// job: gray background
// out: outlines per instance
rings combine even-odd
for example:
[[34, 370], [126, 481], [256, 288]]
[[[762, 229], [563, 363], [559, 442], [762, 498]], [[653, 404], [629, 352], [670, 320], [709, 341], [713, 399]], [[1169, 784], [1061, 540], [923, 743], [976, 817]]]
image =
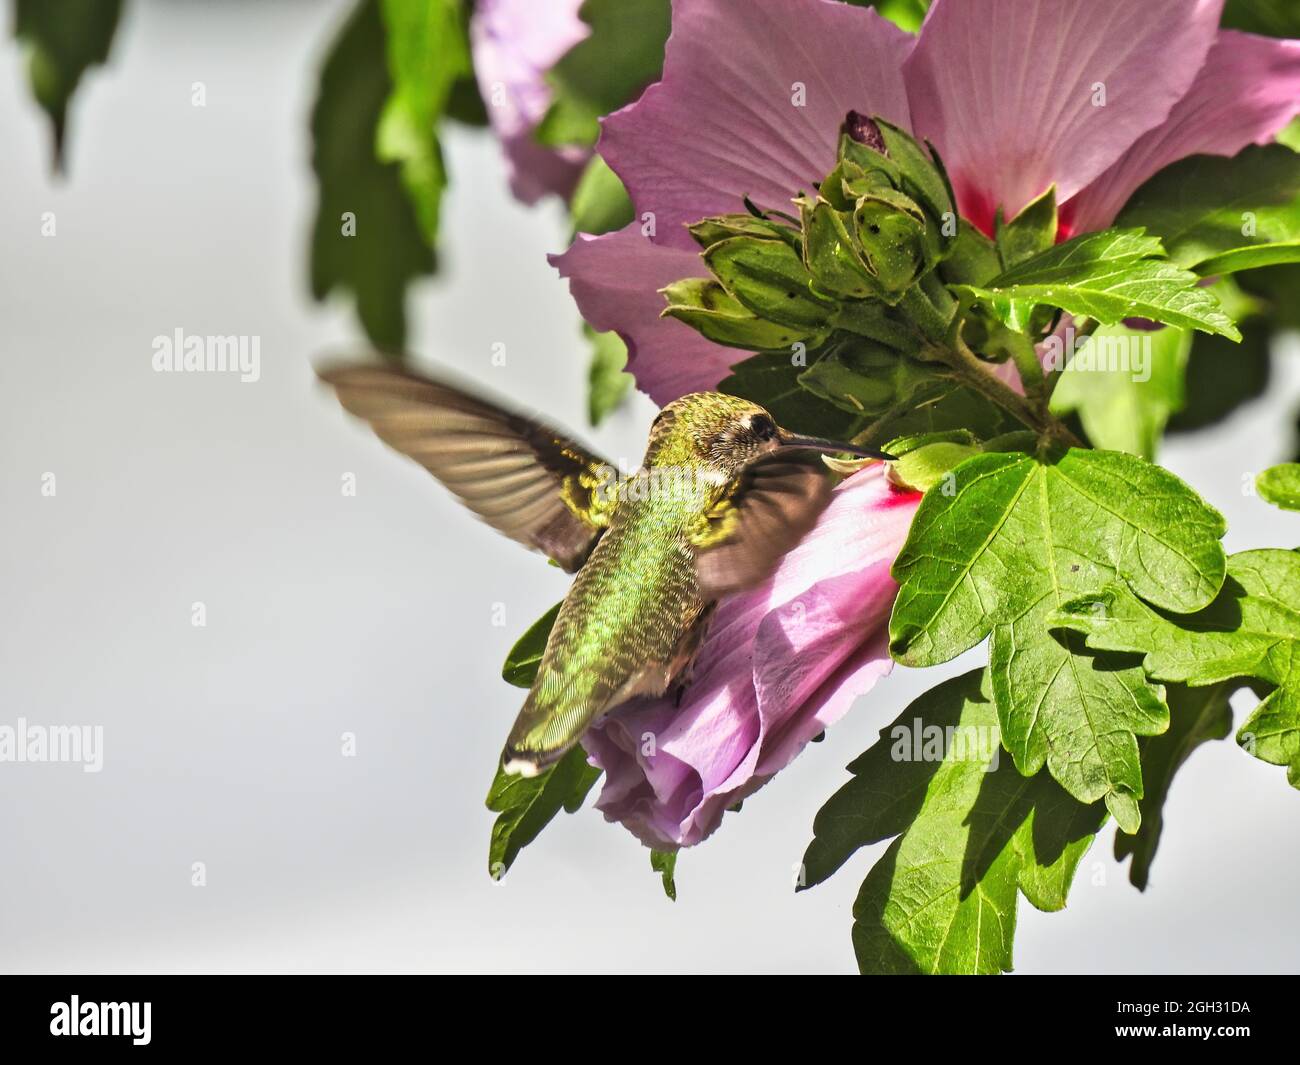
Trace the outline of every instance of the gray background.
[[[174, 4], [131, 2], [109, 69], [91, 75], [73, 112], [69, 181], [48, 177], [46, 123], [29, 100], [16, 48], [0, 45], [0, 120], [5, 146], [0, 222], [0, 722], [103, 725], [106, 767], [96, 776], [69, 765], [0, 765], [0, 967], [13, 971], [477, 970], [851, 971], [850, 908], [857, 884], [880, 849], [859, 855], [827, 885], [795, 897], [790, 880], [819, 804], [845, 779], [842, 769], [917, 692], [976, 659], [927, 675], [900, 670], [708, 842], [679, 859], [679, 903], [666, 902], [638, 843], [589, 809], [553, 824], [500, 886], [485, 875], [490, 816], [481, 803], [519, 694], [496, 678], [510, 642], [564, 592], [564, 576], [476, 524], [420, 471], [382, 448], [313, 383], [311, 361], [356, 343], [348, 308], [310, 304], [303, 261], [314, 201], [306, 127], [317, 64], [345, 9], [340, 3]], [[1066, 913], [1043, 915], [1021, 902], [1016, 958], [1020, 972], [1296, 971], [1300, 934], [1290, 914], [1300, 873], [1300, 799], [1277, 770], [1221, 743], [1198, 752], [1176, 781], [1150, 891], [1140, 896], [1110, 858], [1110, 829], [1083, 864]], [[559, 206], [529, 212], [508, 200], [500, 154], [487, 136], [451, 136], [445, 274], [412, 292], [413, 348], [581, 428], [585, 373], [571, 300], [542, 257], [565, 240]], [[1231, 517], [1230, 548], [1293, 544], [1297, 522], [1242, 493], [1243, 476], [1285, 454], [1288, 399], [1243, 408], [1223, 430], [1171, 444], [1165, 458]], [[263, 379], [151, 372], [152, 337], [180, 327], [193, 334], [259, 334]], [[611, 455], [637, 458], [651, 408], [643, 398], [588, 438]], [[1274, 396], [1295, 396], [1298, 375], [1288, 352]], [[191, 82], [207, 83], [207, 108], [190, 106]], [[190, 626], [191, 602], [207, 604], [207, 628]], [[40, 236], [42, 212], [57, 213], [57, 237]], [[343, 732], [357, 734], [358, 757], [340, 757]], [[207, 863], [207, 887], [190, 886], [194, 861]], [[57, 497], [39, 494], [44, 472], [57, 474]], [[341, 496], [340, 477], [357, 475], [358, 497]], [[490, 365], [493, 343], [506, 344], [507, 367]]]

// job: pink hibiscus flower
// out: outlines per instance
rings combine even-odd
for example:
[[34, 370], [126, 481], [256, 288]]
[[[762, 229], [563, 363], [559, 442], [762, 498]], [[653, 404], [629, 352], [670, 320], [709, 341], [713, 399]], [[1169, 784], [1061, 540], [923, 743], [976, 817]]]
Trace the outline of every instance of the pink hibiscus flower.
[[531, 205], [549, 192], [568, 198], [592, 152], [580, 146], [549, 148], [534, 140], [535, 130], [551, 104], [551, 88], [544, 77], [560, 58], [590, 33], [590, 27], [579, 18], [580, 0], [478, 0], [469, 30], [476, 75], [492, 128], [502, 142], [509, 163], [511, 189], [516, 198]]
[[1009, 218], [1055, 183], [1064, 237], [1106, 227], [1138, 186], [1165, 166], [1191, 154], [1233, 155], [1248, 144], [1268, 142], [1300, 109], [1300, 43], [1217, 29], [1223, 0], [936, 0], [916, 37], [870, 11], [831, 0], [676, 0], [663, 77], [634, 104], [605, 119], [598, 149], [628, 187], [638, 220], [624, 230], [598, 238], [582, 237], [555, 262], [589, 323], [624, 337], [638, 385], [660, 403], [717, 385], [739, 357], [676, 321], [658, 317], [665, 303], [657, 290], [677, 278], [707, 275], [685, 225], [707, 216], [740, 211], [742, 196], [777, 209], [822, 178], [835, 161], [840, 128], [850, 110], [880, 116], [934, 143], [951, 177], [961, 214], [987, 232], [998, 207]]
[[[579, 239], [554, 261], [590, 324], [623, 336], [638, 385], [660, 403], [716, 386], [744, 354], [713, 344], [682, 322], [663, 317], [661, 288], [681, 278], [709, 276], [685, 226], [704, 217], [742, 211], [742, 197], [778, 210], [822, 178], [835, 162], [841, 127], [850, 112], [879, 116], [934, 143], [951, 176], [961, 215], [988, 232], [998, 208], [1009, 218], [1055, 184], [1063, 237], [1109, 225], [1136, 187], [1165, 166], [1192, 153], [1233, 154], [1250, 143], [1270, 140], [1300, 108], [1300, 44], [1218, 30], [1222, 0], [936, 0], [918, 36], [907, 34], [869, 10], [829, 0], [675, 0], [663, 77], [634, 104], [605, 119], [598, 149], [630, 190], [637, 221], [617, 233]], [[896, 591], [888, 570], [906, 535], [920, 496], [893, 488], [878, 469], [862, 471], [840, 485], [822, 521], [763, 587], [721, 603], [681, 707], [663, 699], [628, 705], [589, 733], [583, 744], [608, 775], [597, 806], [650, 846], [665, 849], [697, 843], [716, 828], [725, 810], [766, 782], [890, 668], [885, 630]]]

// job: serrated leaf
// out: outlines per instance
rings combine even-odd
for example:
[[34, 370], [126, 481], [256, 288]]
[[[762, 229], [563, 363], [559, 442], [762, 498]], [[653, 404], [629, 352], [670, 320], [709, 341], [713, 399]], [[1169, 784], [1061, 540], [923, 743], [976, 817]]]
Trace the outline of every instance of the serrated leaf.
[[1232, 716], [1229, 698], [1236, 685], [1226, 683], [1204, 688], [1189, 688], [1182, 685], [1168, 685], [1166, 695], [1170, 713], [1170, 726], [1167, 732], [1140, 740], [1145, 795], [1141, 802], [1142, 825], [1136, 834], [1116, 833], [1113, 852], [1118, 862], [1131, 855], [1129, 876], [1132, 885], [1144, 891], [1149, 883], [1150, 869], [1163, 828], [1163, 810], [1174, 775], [1196, 748], [1207, 742], [1224, 739], [1231, 732]]
[[313, 167], [318, 183], [319, 196], [311, 247], [311, 285], [314, 298], [322, 300], [337, 288], [352, 293], [365, 334], [381, 350], [398, 353], [405, 344], [405, 288], [413, 278], [434, 272], [435, 256], [421, 233], [418, 218], [406, 192], [399, 165], [377, 161], [372, 150], [380, 118], [392, 89], [387, 60], [385, 35], [378, 0], [361, 0], [331, 47], [321, 72], [318, 93], [312, 114]]
[[1034, 774], [1045, 764], [1066, 790], [1085, 803], [1103, 798], [1126, 832], [1139, 824], [1137, 801], [1143, 795], [1136, 736], [1162, 733], [1169, 720], [1161, 695], [1132, 663], [1088, 655], [1077, 637], [1056, 638], [1047, 630], [1052, 613], [1074, 597], [1120, 576], [1168, 609], [1196, 610], [1212, 600], [1224, 580], [1223, 518], [1173, 475], [1135, 457], [1114, 452], [1073, 449], [1048, 461], [1020, 453], [979, 455], [953, 470], [955, 489], [931, 490], [924, 498], [892, 572], [901, 586], [890, 623], [891, 653], [904, 664], [922, 666], [944, 663], [990, 636], [990, 672], [1004, 740], [1022, 774]]
[[455, 84], [471, 73], [465, 17], [460, 0], [382, 0], [387, 62], [393, 87], [381, 114], [375, 137], [375, 154], [380, 161], [400, 163], [403, 185], [414, 206], [425, 242], [436, 248], [442, 195], [448, 182], [437, 131]]
[[590, 425], [597, 426], [620, 405], [629, 392], [635, 379], [625, 371], [627, 359], [627, 348], [622, 339], [614, 332], [598, 333], [584, 324], [584, 333], [590, 342], [591, 352], [588, 380], [588, 413]]
[[601, 770], [588, 764], [585, 750], [576, 745], [557, 763], [531, 778], [508, 774], [499, 766], [486, 801], [488, 809], [498, 814], [492, 829], [489, 852], [489, 875], [498, 880], [510, 869], [522, 848], [531, 843], [561, 810], [572, 813], [579, 809], [586, 796], [601, 775]]
[[90, 67], [106, 63], [122, 9], [121, 0], [16, 0], [14, 11], [14, 36], [26, 46], [29, 79], [34, 97], [48, 116], [52, 124], [53, 166], [57, 173], [63, 170], [69, 104], [83, 76]]
[[865, 878], [854, 905], [853, 941], [860, 969], [867, 973], [994, 973], [1011, 970], [1018, 892], [1041, 910], [1062, 909], [1074, 872], [1106, 815], [1100, 804], [1078, 804], [1045, 774], [1024, 778], [1000, 754], [998, 720], [986, 671], [976, 671], [943, 683], [915, 700], [848, 769], [854, 776], [818, 811], [814, 838], [803, 859], [804, 888], [824, 881], [860, 847], [898, 836]]
[[1192, 156], [1162, 170], [1135, 193], [1117, 220], [1117, 225], [1143, 227], [1161, 239], [1173, 262], [1207, 276], [1300, 260], [1300, 155], [1282, 145], [1250, 146], [1234, 157]]
[[1058, 379], [1051, 398], [1051, 411], [1058, 413], [1077, 412], [1090, 442], [1100, 448], [1122, 451], [1152, 460], [1169, 418], [1184, 405], [1184, 374], [1192, 344], [1192, 332], [1171, 327], [1153, 331], [1132, 329], [1122, 326], [1103, 326], [1096, 330]]
[[651, 850], [650, 861], [652, 870], [660, 874], [663, 888], [666, 896], [672, 901], [676, 902], [677, 896], [675, 884], [675, 867], [678, 851], [664, 852]]
[[1018, 326], [1025, 305], [1043, 305], [1094, 318], [1104, 324], [1115, 324], [1128, 317], [1143, 317], [1179, 327], [1200, 330], [1239, 339], [1239, 334], [1212, 292], [1201, 286], [1199, 277], [1164, 258], [1161, 242], [1137, 229], [1111, 230], [1079, 236], [1027, 259], [980, 286], [954, 285], [955, 292], [984, 303], [1006, 323]]
[[536, 676], [550, 634], [563, 602], [556, 604], [535, 622], [529, 628], [513, 645], [502, 668], [502, 678], [512, 685], [524, 688], [530, 688]]
[[1064, 604], [1053, 622], [1084, 635], [1089, 647], [1143, 654], [1143, 668], [1152, 678], [1196, 687], [1252, 678], [1274, 687], [1238, 732], [1237, 742], [1262, 761], [1288, 767], [1288, 781], [1300, 789], [1300, 554], [1277, 548], [1236, 553], [1228, 561], [1226, 582], [1214, 602], [1199, 612], [1177, 616], [1155, 611], [1142, 600], [1152, 601], [1145, 590], [1114, 583]]
[[1294, 511], [1300, 510], [1300, 463], [1286, 463], [1266, 469], [1256, 477], [1256, 486], [1260, 496], [1267, 501], [1283, 509]]

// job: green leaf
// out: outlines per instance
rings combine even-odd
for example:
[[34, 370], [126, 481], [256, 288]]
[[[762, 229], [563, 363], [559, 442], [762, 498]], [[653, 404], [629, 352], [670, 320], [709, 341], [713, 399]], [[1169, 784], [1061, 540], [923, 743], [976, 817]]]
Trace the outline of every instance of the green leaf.
[[598, 119], [635, 100], [646, 86], [661, 78], [663, 51], [670, 27], [670, 0], [586, 0], [578, 14], [593, 30], [561, 58], [547, 75], [553, 91], [552, 107], [534, 134], [541, 143], [553, 146], [565, 144], [594, 145], [599, 132]]
[[1192, 332], [1171, 327], [1153, 331], [1129, 329], [1119, 325], [1098, 328], [1068, 364], [1056, 383], [1049, 406], [1057, 414], [1077, 412], [1089, 440], [1097, 447], [1126, 452], [1152, 460], [1170, 416], [1184, 405], [1184, 373], [1192, 345]]
[[999, 212], [996, 228], [996, 244], [1002, 269], [1009, 269], [1055, 246], [1058, 227], [1058, 216], [1054, 184], [1035, 200], [1022, 209], [1019, 215], [1009, 222], [1003, 222]]
[[[850, 439], [865, 421], [863, 416], [853, 415], [832, 405], [801, 386], [800, 377], [805, 369], [804, 361], [797, 361], [793, 353], [778, 350], [762, 352], [733, 366], [731, 374], [718, 385], [719, 391], [749, 399], [765, 407], [782, 426], [795, 432], [814, 434], [836, 439]], [[816, 354], [808, 354], [807, 363], [815, 366]]]
[[1065, 604], [1054, 621], [1085, 635], [1089, 647], [1143, 654], [1143, 667], [1152, 678], [1197, 687], [1250, 678], [1273, 688], [1238, 732], [1237, 742], [1264, 762], [1288, 767], [1288, 781], [1300, 789], [1300, 554], [1277, 548], [1236, 553], [1228, 561], [1226, 582], [1213, 604], [1189, 616], [1175, 617], [1153, 610], [1143, 599], [1154, 602], [1145, 590], [1113, 582], [1100, 593], [1090, 593]]
[[486, 800], [488, 809], [498, 814], [493, 826], [489, 851], [489, 875], [499, 881], [513, 864], [521, 849], [531, 843], [561, 810], [572, 813], [580, 808], [584, 799], [601, 775], [601, 770], [588, 764], [586, 754], [580, 746], [575, 746], [557, 764], [530, 778], [506, 774], [500, 765]]
[[1270, 503], [1283, 509], [1294, 511], [1300, 510], [1300, 463], [1286, 463], [1266, 469], [1257, 476], [1256, 485], [1259, 495]]
[[1207, 276], [1300, 260], [1300, 155], [1282, 145], [1250, 146], [1234, 157], [1194, 156], [1170, 165], [1142, 186], [1125, 207], [1116, 225], [1142, 227], [1161, 238], [1173, 262]]
[[1131, 855], [1130, 882], [1141, 891], [1148, 886], [1150, 869], [1163, 828], [1163, 808], [1175, 773], [1196, 748], [1207, 742], [1225, 738], [1231, 730], [1232, 716], [1229, 698], [1236, 685], [1226, 683], [1203, 688], [1189, 688], [1182, 685], [1169, 685], [1165, 692], [1170, 711], [1170, 728], [1161, 735], [1144, 738], [1140, 743], [1145, 795], [1141, 802], [1141, 826], [1136, 834], [1116, 833], [1113, 853], [1118, 862]]
[[15, 0], [14, 34], [27, 48], [28, 75], [34, 96], [52, 123], [53, 166], [57, 173], [63, 170], [69, 103], [83, 75], [91, 66], [106, 63], [122, 9], [121, 0]]
[[569, 203], [573, 231], [597, 235], [620, 229], [633, 220], [633, 208], [623, 183], [598, 154], [594, 155], [582, 174]]
[[366, 335], [379, 349], [398, 353], [405, 343], [405, 289], [412, 278], [434, 272], [435, 261], [405, 189], [399, 165], [378, 162], [372, 151], [380, 118], [392, 89], [387, 60], [385, 35], [377, 0], [361, 0], [332, 46], [323, 67], [312, 116], [313, 164], [320, 192], [311, 245], [311, 284], [313, 296], [320, 301], [337, 288], [352, 293]]
[[431, 248], [436, 246], [441, 198], [447, 182], [437, 130], [448, 104], [453, 86], [471, 73], [466, 24], [460, 0], [382, 0], [382, 13], [386, 30], [386, 53], [392, 86], [376, 131], [375, 152], [379, 161], [400, 163], [403, 184], [414, 206], [424, 238]]
[[674, 875], [675, 875], [675, 865], [678, 851], [664, 852], [652, 850], [650, 856], [650, 862], [652, 870], [660, 874], [664, 891], [666, 895], [670, 900], [675, 902], [677, 898]]
[[1055, 246], [1024, 261], [981, 286], [953, 286], [958, 293], [986, 302], [1004, 322], [1017, 326], [1022, 316], [1017, 305], [1047, 305], [1113, 325], [1127, 317], [1143, 317], [1175, 326], [1198, 329], [1239, 339], [1239, 334], [1212, 292], [1201, 286], [1198, 276], [1163, 259], [1160, 241], [1135, 229], [1089, 233]]
[[1136, 736], [1163, 733], [1169, 720], [1161, 695], [1131, 663], [1087, 656], [1078, 638], [1055, 639], [1047, 629], [1052, 613], [1072, 598], [1120, 576], [1167, 609], [1195, 610], [1212, 600], [1224, 579], [1223, 518], [1173, 475], [1135, 457], [1114, 452], [1073, 449], [1048, 461], [1017, 453], [979, 455], [957, 466], [951, 483], [926, 493], [892, 571], [901, 586], [890, 623], [892, 656], [910, 666], [926, 666], [948, 661], [991, 635], [990, 666], [1003, 740], [1022, 774], [1034, 774], [1045, 764], [1065, 789], [1084, 803], [1102, 798], [1126, 832], [1139, 824], [1137, 800], [1143, 795]]
[[591, 425], [596, 426], [620, 405], [630, 390], [635, 379], [624, 370], [627, 360], [627, 349], [622, 339], [614, 332], [598, 333], [584, 324], [584, 333], [590, 340], [592, 352], [589, 370], [588, 395], [588, 414]]
[[929, 6], [930, 0], [846, 0], [850, 5], [875, 8], [881, 16], [893, 22], [901, 28], [909, 32], [915, 32], [919, 30]]
[[1171, 432], [1194, 431], [1220, 422], [1242, 405], [1264, 394], [1271, 376], [1270, 329], [1263, 321], [1251, 320], [1242, 324], [1242, 341], [1238, 345], [1222, 337], [1196, 333], [1184, 376], [1184, 404], [1170, 419], [1168, 425]]
[[515, 643], [508, 654], [502, 670], [503, 679], [513, 685], [524, 688], [531, 688], [543, 655], [550, 633], [563, 603], [557, 603], [536, 621]]
[[814, 824], [815, 837], [804, 856], [802, 889], [824, 881], [859, 848], [898, 836], [865, 878], [854, 905], [853, 943], [863, 973], [994, 973], [1011, 970], [1018, 892], [1041, 910], [1061, 910], [1076, 868], [1106, 817], [1103, 806], [1078, 804], [1045, 774], [1024, 778], [1000, 754], [998, 720], [986, 671], [976, 671], [940, 684], [914, 701], [848, 769], [854, 776], [820, 809]]
[[1292, 0], [1228, 0], [1224, 8], [1221, 24], [1226, 27], [1264, 35], [1293, 38], [1300, 37], [1300, 10]]

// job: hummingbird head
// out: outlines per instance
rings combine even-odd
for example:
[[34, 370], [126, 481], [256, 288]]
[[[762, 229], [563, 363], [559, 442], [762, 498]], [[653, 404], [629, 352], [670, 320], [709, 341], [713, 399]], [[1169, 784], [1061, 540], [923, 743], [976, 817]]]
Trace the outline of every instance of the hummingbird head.
[[645, 465], [660, 467], [674, 465], [702, 468], [724, 481], [734, 478], [752, 461], [779, 448], [799, 448], [867, 457], [891, 458], [882, 452], [850, 444], [796, 434], [781, 427], [762, 406], [742, 398], [716, 392], [703, 392], [686, 395], [666, 405], [657, 416], [651, 430]]

